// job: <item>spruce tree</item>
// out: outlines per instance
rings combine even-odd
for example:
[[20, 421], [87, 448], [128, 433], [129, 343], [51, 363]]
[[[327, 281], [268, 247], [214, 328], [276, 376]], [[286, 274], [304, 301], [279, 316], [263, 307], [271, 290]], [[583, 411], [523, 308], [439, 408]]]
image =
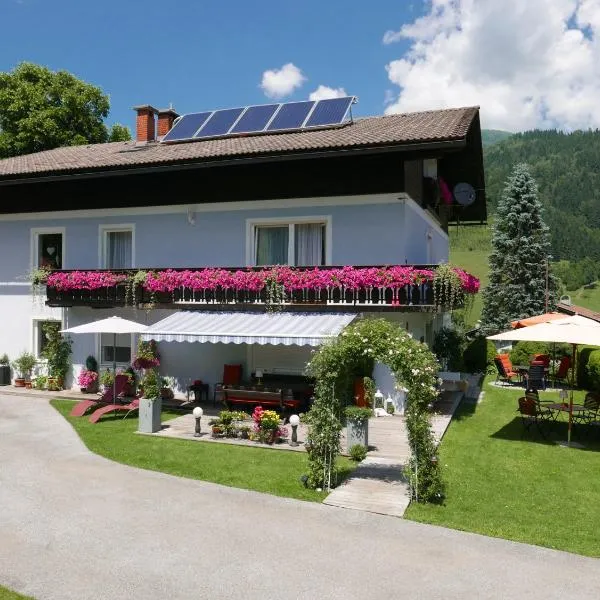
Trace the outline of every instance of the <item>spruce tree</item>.
[[[517, 164], [506, 182], [502, 196], [498, 204], [492, 236], [492, 249], [489, 259], [490, 281], [483, 293], [482, 329], [488, 335], [508, 328], [510, 321], [545, 313], [547, 263], [550, 250], [550, 232], [542, 217], [542, 206], [538, 196], [537, 185], [526, 164]], [[549, 271], [548, 276], [548, 310], [552, 310], [556, 302], [557, 279]]]

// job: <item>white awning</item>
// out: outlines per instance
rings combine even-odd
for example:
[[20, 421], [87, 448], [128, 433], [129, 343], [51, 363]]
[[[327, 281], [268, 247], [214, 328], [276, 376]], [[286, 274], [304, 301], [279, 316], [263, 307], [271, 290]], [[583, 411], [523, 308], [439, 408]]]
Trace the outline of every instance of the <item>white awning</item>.
[[288, 312], [268, 313], [240, 312], [178, 311], [146, 329], [142, 335], [143, 340], [213, 343], [296, 345], [319, 346], [323, 341], [337, 336], [356, 316], [355, 314], [337, 313], [292, 313]]

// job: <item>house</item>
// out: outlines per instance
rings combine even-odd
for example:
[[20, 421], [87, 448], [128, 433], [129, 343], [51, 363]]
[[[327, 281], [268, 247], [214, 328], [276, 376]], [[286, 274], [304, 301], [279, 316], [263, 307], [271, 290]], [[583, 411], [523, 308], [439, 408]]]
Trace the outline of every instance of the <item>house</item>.
[[[58, 320], [66, 328], [115, 314], [152, 325], [170, 316], [171, 331], [158, 332], [162, 373], [176, 377], [182, 391], [190, 380], [200, 379], [211, 384], [221, 380], [224, 363], [242, 364], [245, 372], [300, 374], [324, 326], [317, 315], [328, 315], [334, 333], [356, 314], [379, 314], [398, 321], [417, 338], [430, 342], [444, 315], [436, 311], [429, 272], [448, 260], [448, 224], [458, 220], [483, 222], [486, 216], [479, 110], [475, 107], [342, 120], [337, 125], [244, 135], [221, 135], [169, 143], [168, 133], [184, 121], [171, 109], [157, 111], [149, 105], [136, 106], [136, 141], [61, 148], [0, 161], [0, 306], [4, 319], [0, 334], [0, 351], [13, 359], [25, 349], [39, 356], [45, 342], [41, 324]], [[304, 326], [297, 320], [268, 332], [244, 330], [250, 322], [243, 314], [264, 313], [277, 286], [248, 284], [249, 272], [261, 278], [274, 264], [294, 266], [293, 277], [313, 278], [311, 285], [301, 283], [285, 300], [282, 315], [305, 315]], [[73, 338], [73, 377], [91, 353], [104, 369], [115, 361], [126, 368], [135, 352], [135, 336], [119, 335], [114, 353], [112, 336], [79, 335]], [[362, 284], [314, 284], [314, 277], [337, 277], [334, 266], [378, 267], [396, 265], [394, 277], [407, 278], [400, 286], [366, 282], [377, 271], [358, 270]], [[27, 275], [43, 268], [53, 271], [37, 299], [31, 299], [32, 286]], [[197, 283], [203, 278], [231, 279], [221, 286]], [[227, 337], [222, 329], [223, 310], [229, 315]], [[345, 269], [348, 277], [358, 277], [356, 270]], [[200, 340], [195, 344], [168, 340]]]

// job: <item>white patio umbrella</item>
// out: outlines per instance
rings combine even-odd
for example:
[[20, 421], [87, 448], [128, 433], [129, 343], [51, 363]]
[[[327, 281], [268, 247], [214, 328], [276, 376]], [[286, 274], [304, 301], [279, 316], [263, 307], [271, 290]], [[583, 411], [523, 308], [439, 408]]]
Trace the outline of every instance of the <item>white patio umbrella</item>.
[[[82, 334], [87, 333], [100, 333], [113, 334], [113, 373], [116, 377], [116, 339], [117, 334], [122, 334], [143, 333], [147, 328], [147, 326], [139, 323], [115, 316], [103, 319], [62, 330], [62, 333]], [[116, 378], [113, 378], [113, 401], [116, 401]]]
[[[573, 349], [572, 372], [572, 379], [574, 384], [576, 352], [576, 345], [585, 345], [600, 346], [600, 323], [581, 316], [576, 315], [556, 320], [498, 334], [487, 337], [491, 340], [522, 341], [554, 342], [571, 344]], [[573, 386], [571, 386], [569, 409], [568, 445], [571, 441], [573, 406]]]

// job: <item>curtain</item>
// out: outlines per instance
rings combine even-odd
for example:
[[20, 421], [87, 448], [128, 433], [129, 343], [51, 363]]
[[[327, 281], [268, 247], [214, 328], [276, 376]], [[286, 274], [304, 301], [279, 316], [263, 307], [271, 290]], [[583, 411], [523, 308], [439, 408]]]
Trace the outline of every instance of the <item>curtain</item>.
[[269, 265], [283, 265], [288, 264], [288, 251], [289, 229], [287, 225], [282, 227], [257, 227], [255, 240], [256, 250], [256, 266]]
[[324, 233], [325, 227], [321, 224], [297, 224], [295, 231], [295, 262], [296, 266], [318, 266], [325, 264], [324, 255]]
[[106, 255], [107, 261], [106, 268], [111, 269], [125, 269], [132, 268], [132, 231], [109, 231], [107, 234], [107, 250]]
[[113, 348], [114, 338], [113, 334], [101, 333], [101, 363], [109, 364], [115, 360], [119, 363], [129, 363], [131, 360], [131, 334], [117, 334], [116, 339], [116, 346], [114, 347], [115, 357], [113, 357]]

